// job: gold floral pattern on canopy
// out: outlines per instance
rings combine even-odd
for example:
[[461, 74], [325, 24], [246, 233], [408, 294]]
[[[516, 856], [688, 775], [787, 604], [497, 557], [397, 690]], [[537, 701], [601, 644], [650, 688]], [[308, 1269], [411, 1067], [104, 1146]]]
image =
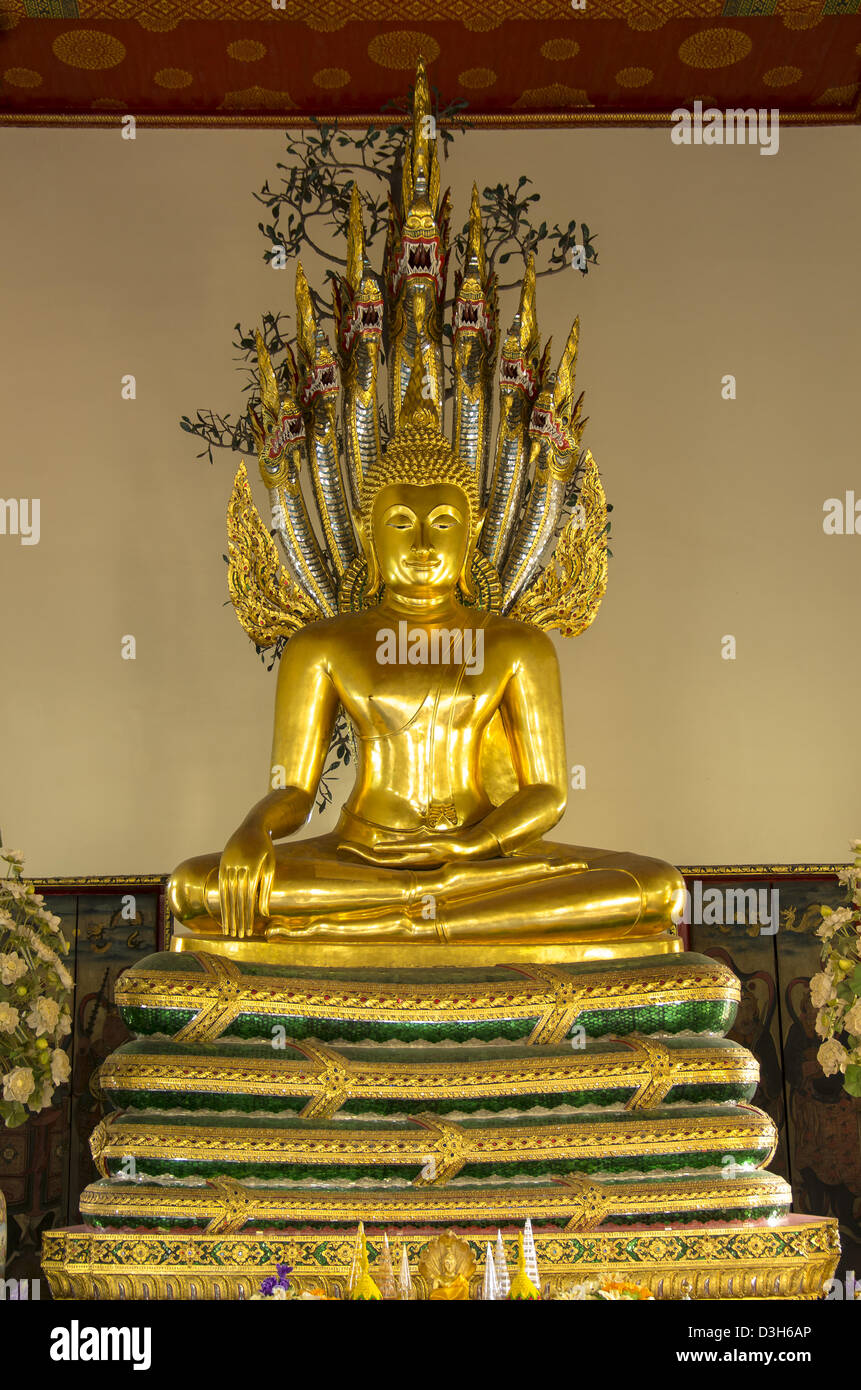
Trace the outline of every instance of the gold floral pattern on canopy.
[[593, 105], [584, 89], [575, 89], [563, 84], [555, 83], [541, 88], [526, 89], [513, 104], [516, 109], [537, 108], [564, 108], [589, 107]]
[[343, 67], [331, 67], [318, 70], [313, 75], [312, 80], [315, 85], [325, 90], [335, 90], [349, 84], [351, 80], [351, 73]]
[[117, 67], [126, 57], [126, 46], [113, 35], [94, 29], [79, 29], [62, 33], [55, 38], [52, 44], [52, 51], [60, 61], [71, 67], [93, 70], [102, 70]]
[[181, 21], [181, 17], [168, 14], [157, 13], [153, 11], [148, 11], [134, 17], [137, 23], [147, 31], [156, 33], [169, 32], [177, 28]]
[[573, 40], [562, 38], [548, 40], [540, 46], [540, 55], [549, 61], [561, 61], [570, 60], [580, 52], [580, 44]]
[[22, 67], [13, 67], [6, 70], [3, 74], [3, 80], [10, 85], [23, 88], [31, 88], [41, 85], [43, 80], [42, 75], [33, 69]]
[[822, 7], [821, 0], [810, 0], [809, 4], [794, 5], [782, 15], [782, 20], [785, 27], [792, 30], [804, 30], [817, 26], [822, 18]]
[[764, 83], [769, 87], [780, 88], [792, 85], [799, 81], [803, 74], [801, 69], [795, 66], [783, 66], [770, 69], [763, 76]]
[[462, 22], [465, 28], [473, 32], [489, 32], [499, 27], [504, 21], [506, 17], [504, 13], [498, 15], [470, 13], [462, 16]]
[[649, 67], [634, 67], [623, 68], [615, 76], [616, 82], [621, 86], [627, 88], [638, 88], [648, 85], [654, 78], [654, 73]]
[[484, 89], [495, 84], [497, 80], [497, 74], [493, 69], [482, 67], [476, 67], [461, 72], [458, 76], [458, 81], [461, 86], [470, 89]]
[[378, 34], [368, 43], [367, 52], [372, 61], [383, 67], [391, 69], [414, 69], [420, 56], [424, 57], [426, 63], [433, 62], [440, 54], [440, 45], [430, 34], [417, 30], [402, 29]]
[[849, 84], [850, 85], [829, 87], [818, 97], [814, 100], [813, 105], [817, 107], [838, 107], [851, 105], [857, 96], [859, 89], [859, 83]]
[[220, 110], [255, 109], [272, 107], [282, 110], [297, 110], [297, 104], [287, 91], [277, 91], [255, 86], [237, 91], [228, 92], [219, 106]]
[[635, 31], [650, 31], [660, 29], [665, 23], [668, 16], [655, 12], [637, 11], [626, 16], [628, 26]]
[[742, 31], [726, 27], [717, 27], [701, 31], [683, 41], [678, 50], [679, 59], [688, 67], [710, 69], [726, 67], [740, 61], [748, 55], [752, 48], [752, 41], [748, 34]]
[[179, 89], [189, 86], [193, 80], [193, 75], [184, 69], [174, 68], [164, 68], [155, 73], [153, 80], [157, 86], [167, 89]]
[[263, 43], [249, 39], [241, 39], [231, 42], [227, 47], [227, 54], [233, 60], [241, 62], [254, 62], [259, 61], [266, 56], [267, 48]]

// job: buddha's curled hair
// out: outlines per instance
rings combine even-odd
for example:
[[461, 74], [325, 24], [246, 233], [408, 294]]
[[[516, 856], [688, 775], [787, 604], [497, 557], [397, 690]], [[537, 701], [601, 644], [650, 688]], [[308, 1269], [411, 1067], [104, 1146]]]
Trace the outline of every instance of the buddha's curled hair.
[[401, 408], [398, 426], [388, 446], [380, 458], [373, 463], [364, 478], [360, 501], [364, 521], [369, 524], [375, 497], [382, 487], [390, 484], [431, 485], [445, 483], [459, 486], [469, 501], [471, 529], [475, 529], [481, 509], [477, 485], [472, 468], [457, 455], [442, 432], [435, 404], [422, 396], [423, 371], [419, 345], [417, 344], [410, 379]]

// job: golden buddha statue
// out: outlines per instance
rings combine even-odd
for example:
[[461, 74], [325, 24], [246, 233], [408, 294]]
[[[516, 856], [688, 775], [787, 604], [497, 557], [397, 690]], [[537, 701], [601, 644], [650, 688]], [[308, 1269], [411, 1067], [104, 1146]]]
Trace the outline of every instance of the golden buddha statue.
[[[284, 639], [276, 696], [270, 791], [251, 809], [222, 851], [185, 860], [168, 885], [172, 911], [198, 936], [341, 942], [558, 943], [647, 938], [670, 931], [685, 888], [676, 869], [655, 859], [560, 844], [548, 838], [565, 810], [568, 779], [558, 662], [546, 627], [574, 635], [592, 622], [606, 584], [606, 507], [594, 459], [579, 451], [581, 402], [573, 394], [579, 324], [574, 324], [555, 375], [539, 352], [533, 264], [526, 268], [518, 313], [500, 354], [498, 443], [490, 466], [489, 399], [497, 343], [495, 285], [486, 267], [479, 205], [475, 192], [453, 319], [454, 448], [443, 433], [442, 311], [447, 221], [433, 139], [426, 134], [427, 84], [420, 64], [416, 85], [413, 138], [405, 157], [402, 208], [389, 239], [387, 268], [391, 418], [397, 427], [386, 449], [380, 446], [376, 395], [383, 302], [378, 280], [366, 267], [358, 194], [353, 192], [346, 278], [336, 286], [337, 361], [319, 329], [301, 265], [297, 273], [298, 368], [289, 354], [280, 388], [263, 340], [258, 338], [263, 418], [252, 417], [261, 468], [290, 570], [280, 570], [271, 536], [255, 509], [241, 467], [229, 512], [231, 597], [247, 630], [261, 647]], [[311, 812], [340, 709], [349, 719], [357, 750], [355, 783], [332, 833], [291, 841]], [[309, 473], [320, 524], [312, 525], [300, 480]], [[345, 488], [337, 451], [339, 394], [342, 398]], [[545, 555], [561, 530], [552, 563]]]
[[429, 1301], [468, 1301], [470, 1297], [470, 1280], [476, 1270], [476, 1262], [468, 1242], [449, 1230], [435, 1238], [426, 1245], [419, 1263], [419, 1271], [426, 1283]]

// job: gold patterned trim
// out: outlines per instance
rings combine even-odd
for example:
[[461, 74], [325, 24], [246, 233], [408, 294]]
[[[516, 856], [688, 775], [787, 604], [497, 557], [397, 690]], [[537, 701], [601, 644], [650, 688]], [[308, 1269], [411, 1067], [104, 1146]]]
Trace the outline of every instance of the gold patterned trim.
[[675, 1057], [664, 1044], [645, 1036], [636, 1035], [617, 1039], [642, 1059], [644, 1074], [637, 1091], [626, 1104], [628, 1110], [649, 1109], [661, 1104], [683, 1072]]
[[[583, 1235], [534, 1230], [534, 1238], [542, 1286], [552, 1291], [590, 1277], [620, 1278], [647, 1285], [657, 1299], [818, 1298], [837, 1267], [840, 1246], [836, 1219], [789, 1217], [773, 1222], [685, 1227], [655, 1231], [609, 1230]], [[292, 1279], [299, 1290], [323, 1289], [330, 1297], [343, 1297], [352, 1264], [355, 1232], [325, 1234], [299, 1230], [282, 1235], [276, 1232], [226, 1236], [210, 1234], [48, 1230], [43, 1237], [43, 1265], [54, 1299], [128, 1298], [233, 1299], [249, 1297], [279, 1262], [292, 1265]], [[396, 1238], [395, 1255], [405, 1250], [419, 1299], [429, 1293], [417, 1269], [425, 1244], [435, 1232], [412, 1231]], [[459, 1234], [469, 1241], [479, 1269], [470, 1292], [479, 1297], [488, 1232], [460, 1228]], [[506, 1258], [513, 1268], [517, 1254], [517, 1234], [508, 1218], [502, 1220], [502, 1237]], [[379, 1257], [380, 1237], [369, 1235], [371, 1259]]]
[[[428, 984], [403, 980], [395, 984], [263, 976], [244, 976], [231, 1000], [231, 1016], [249, 1014], [264, 1018], [289, 1016], [374, 1023], [404, 1021], [420, 1024], [539, 1018], [530, 1041], [543, 1041], [559, 1032], [561, 1012], [574, 1021], [583, 1011], [714, 1001], [740, 1002], [740, 983], [732, 971], [718, 961], [690, 962], [681, 958], [662, 965], [588, 972], [555, 972], [534, 969], [521, 971], [523, 978], [496, 983], [490, 982]], [[121, 1008], [194, 1010], [198, 1016], [221, 996], [213, 973], [161, 972], [135, 966], [116, 981], [115, 998]], [[207, 1025], [206, 1036], [209, 1041], [221, 1034]]]
[[355, 1227], [358, 1221], [385, 1226], [439, 1223], [523, 1224], [528, 1216], [534, 1223], [553, 1222], [558, 1231], [587, 1228], [584, 1222], [628, 1217], [645, 1218], [695, 1210], [706, 1220], [709, 1212], [729, 1209], [790, 1208], [791, 1190], [783, 1178], [759, 1170], [741, 1178], [675, 1178], [671, 1186], [652, 1180], [617, 1181], [593, 1185], [581, 1179], [561, 1181], [548, 1186], [530, 1183], [513, 1186], [417, 1186], [344, 1189], [265, 1187], [218, 1179], [218, 1186], [175, 1186], [141, 1183], [90, 1185], [81, 1196], [80, 1209], [85, 1220], [115, 1219], [125, 1224], [177, 1221], [200, 1225], [227, 1222], [228, 1190], [234, 1203], [242, 1198], [231, 1231], [250, 1225], [260, 1228], [272, 1222], [341, 1224]]
[[[102, 1091], [164, 1092], [167, 1098], [173, 1093], [310, 1098], [301, 1115], [309, 1118], [330, 1119], [348, 1099], [358, 1098], [415, 1101], [442, 1099], [517, 1097], [535, 1094], [637, 1088], [627, 1107], [642, 1110], [661, 1103], [673, 1085], [751, 1085], [759, 1079], [759, 1065], [748, 1051], [728, 1045], [700, 1049], [695, 1046], [671, 1049], [640, 1036], [623, 1040], [630, 1051], [595, 1054], [578, 1049], [557, 1057], [471, 1059], [458, 1048], [456, 1060], [391, 1061], [382, 1047], [373, 1062], [353, 1059], [346, 1048], [339, 1052], [318, 1043], [296, 1042], [288, 1046], [306, 1057], [308, 1064], [273, 1049], [272, 1057], [225, 1056], [113, 1053], [101, 1066], [99, 1078]], [[668, 1053], [669, 1078], [660, 1059], [663, 1051]], [[656, 1068], [660, 1068], [661, 1086], [653, 1088]]]
[[241, 973], [233, 961], [203, 953], [196, 957], [203, 968], [204, 975], [209, 977], [214, 992], [203, 1005], [198, 1013], [179, 1030], [174, 1039], [176, 1043], [204, 1042], [219, 1037], [234, 1020], [240, 1011], [242, 992]]
[[770, 1116], [746, 1106], [707, 1116], [685, 1113], [663, 1117], [631, 1115], [605, 1120], [548, 1124], [458, 1125], [431, 1114], [415, 1116], [413, 1129], [389, 1124], [383, 1128], [324, 1128], [206, 1125], [161, 1124], [147, 1119], [135, 1124], [113, 1116], [98, 1125], [91, 1138], [92, 1156], [102, 1177], [110, 1177], [110, 1169], [132, 1154], [138, 1162], [176, 1160], [178, 1173], [184, 1164], [203, 1163], [353, 1167], [401, 1166], [423, 1170], [415, 1182], [445, 1184], [467, 1164], [526, 1163], [592, 1159], [639, 1158], [767, 1150], [754, 1166], [764, 1166], [774, 1149], [777, 1134]]
[[804, 877], [824, 875], [835, 876], [850, 864], [839, 863], [821, 864], [719, 864], [695, 866], [679, 866], [679, 872], [687, 878], [696, 877]]
[[[369, 22], [385, 11], [365, 0], [320, 0], [312, 8], [303, 0], [285, 0], [276, 8], [259, 6], [255, 0], [171, 0], [171, 20], [178, 23], [180, 19], [212, 22], [246, 20], [284, 24], [302, 22], [311, 30], [326, 33], [340, 29], [349, 21]], [[425, 0], [399, 0], [396, 13], [386, 17], [392, 22], [419, 21], [479, 23], [498, 25], [503, 20], [557, 20], [560, 16], [557, 0], [510, 0], [501, 16], [496, 0], [437, 0], [431, 15]], [[127, 0], [76, 0], [80, 19], [125, 21], [137, 11], [147, 11], [147, 4]], [[718, 18], [723, 13], [723, 0], [663, 0], [662, 6], [667, 18]], [[588, 19], [623, 19], [642, 7], [630, 0], [590, 0]], [[7, 0], [6, 8], [23, 15], [27, 12], [21, 0]], [[156, 14], [167, 6], [153, 5]]]
[[[210, 128], [227, 127], [273, 129], [309, 129], [320, 121], [333, 122], [344, 128], [403, 126], [405, 118], [384, 116], [378, 112], [351, 115], [331, 112], [313, 116], [302, 114], [177, 115], [139, 113], [131, 110], [138, 126], [160, 128]], [[584, 126], [600, 128], [627, 127], [669, 127], [675, 122], [671, 111], [600, 112], [573, 109], [540, 113], [463, 114], [456, 124], [467, 129], [554, 129]], [[91, 112], [66, 113], [0, 112], [0, 126], [98, 127], [119, 125], [123, 115]], [[781, 126], [822, 126], [861, 123], [861, 102], [854, 109], [814, 111], [780, 111]], [[440, 120], [439, 127], [444, 130], [448, 123]]]

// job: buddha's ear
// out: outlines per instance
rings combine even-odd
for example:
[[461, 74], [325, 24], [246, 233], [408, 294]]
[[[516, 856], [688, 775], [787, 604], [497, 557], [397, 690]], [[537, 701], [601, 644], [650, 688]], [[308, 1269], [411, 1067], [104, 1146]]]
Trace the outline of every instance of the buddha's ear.
[[476, 524], [471, 533], [458, 582], [458, 586], [469, 600], [475, 601], [477, 594], [473, 574], [473, 562], [479, 537], [486, 515], [486, 509], [483, 509], [479, 514]]
[[380, 587], [381, 579], [378, 563], [369, 527], [362, 516], [358, 513], [352, 513], [352, 519], [368, 569], [368, 581], [366, 591], [366, 598], [374, 595]]

